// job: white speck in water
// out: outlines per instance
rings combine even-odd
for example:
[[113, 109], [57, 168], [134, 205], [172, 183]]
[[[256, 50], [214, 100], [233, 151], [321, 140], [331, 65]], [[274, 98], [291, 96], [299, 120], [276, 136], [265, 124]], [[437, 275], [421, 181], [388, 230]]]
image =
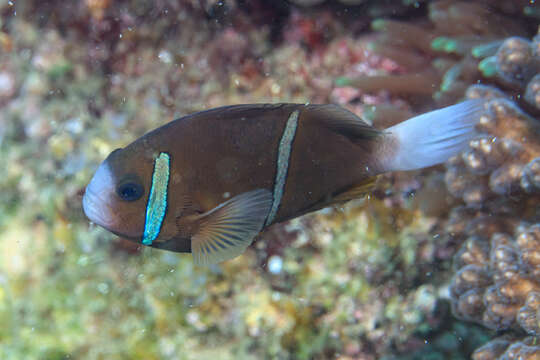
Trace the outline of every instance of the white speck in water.
[[158, 57], [162, 63], [170, 64], [171, 63], [173, 59], [171, 54], [169, 51], [165, 50], [161, 50], [158, 55]]
[[70, 133], [73, 134], [81, 134], [84, 129], [84, 126], [81, 119], [78, 117], [74, 117], [76, 118], [72, 118], [66, 122], [65, 126], [65, 130]]
[[283, 261], [281, 257], [275, 255], [271, 257], [270, 258], [268, 262], [268, 267], [269, 271], [273, 274], [279, 274], [282, 270], [283, 265]]
[[119, 38], [122, 38], [124, 36], [121, 34], [119, 34]]
[[107, 294], [109, 292], [109, 288], [108, 284], [104, 283], [99, 283], [97, 287], [98, 291], [103, 294]]
[[11, 76], [7, 73], [6, 72], [2, 72], [1, 74], [0, 72], [0, 94], [9, 94], [13, 92], [15, 86], [15, 82]]
[[77, 264], [80, 266], [87, 266], [89, 264], [89, 260], [88, 256], [84, 255], [81, 255], [77, 261]]
[[174, 269], [169, 269], [169, 272], [172, 273], [176, 270]]
[[226, 199], [230, 197], [230, 192], [226, 192], [224, 193], [223, 194], [223, 198], [225, 198]]
[[186, 319], [188, 323], [193, 324], [199, 321], [199, 316], [197, 312], [191, 311], [186, 314]]

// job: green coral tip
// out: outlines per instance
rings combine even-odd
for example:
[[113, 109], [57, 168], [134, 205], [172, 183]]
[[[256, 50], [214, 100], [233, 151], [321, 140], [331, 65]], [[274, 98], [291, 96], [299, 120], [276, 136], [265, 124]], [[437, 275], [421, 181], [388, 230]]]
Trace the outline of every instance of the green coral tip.
[[372, 52], [377, 50], [377, 44], [375, 42], [371, 42], [367, 44], [366, 45], [366, 50], [371, 51], [372, 51]]
[[385, 29], [386, 21], [383, 19], [377, 19], [373, 21], [372, 20], [371, 26], [372, 30], [377, 31], [382, 31]]
[[491, 42], [478, 45], [472, 48], [471, 53], [473, 57], [480, 59], [485, 58], [489, 56], [491, 56], [495, 54], [502, 43], [502, 41], [500, 40], [496, 40]]
[[446, 92], [450, 90], [453, 83], [453, 81], [446, 79], [441, 83], [440, 88], [441, 92]]
[[367, 105], [369, 106], [364, 106], [363, 111], [363, 115], [362, 117], [370, 122], [372, 122], [375, 117], [376, 110], [376, 106], [372, 105]]
[[471, 53], [473, 57], [478, 58], [483, 58], [484, 51], [484, 47], [483, 45], [479, 45], [472, 48]]
[[403, 0], [402, 3], [406, 6], [414, 6], [412, 7], [419, 8], [420, 6], [420, 4], [418, 0]]
[[432, 40], [431, 44], [431, 48], [438, 51], [443, 50], [444, 47], [448, 41], [448, 38], [441, 36], [442, 37], [438, 37]]
[[457, 41], [448, 39], [446, 43], [444, 44], [443, 49], [445, 51], [449, 53], [455, 52], [457, 50], [458, 46], [458, 45]]
[[444, 93], [441, 91], [437, 91], [433, 94], [432, 98], [437, 101], [441, 100], [443, 97]]
[[345, 77], [340, 77], [335, 80], [335, 84], [337, 87], [341, 87], [348, 86], [352, 83], [350, 79]]
[[540, 18], [540, 10], [537, 8], [530, 6], [525, 6], [523, 9], [523, 14], [527, 16], [536, 18]]
[[481, 61], [478, 65], [478, 68], [482, 73], [484, 77], [493, 77], [496, 73], [496, 59], [494, 56], [490, 56]]

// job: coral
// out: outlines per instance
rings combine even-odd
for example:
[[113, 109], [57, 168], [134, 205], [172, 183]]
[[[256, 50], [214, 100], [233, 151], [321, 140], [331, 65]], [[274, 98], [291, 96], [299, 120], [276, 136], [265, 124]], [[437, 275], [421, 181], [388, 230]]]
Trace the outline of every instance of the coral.
[[529, 334], [539, 336], [540, 332], [540, 292], [530, 292], [527, 296], [526, 301], [523, 307], [521, 307], [517, 315], [517, 320], [521, 327]]
[[[540, 224], [519, 227], [519, 233], [514, 237], [498, 232], [491, 235], [485, 233], [481, 236], [469, 237], [456, 256], [455, 266], [459, 269], [453, 279], [450, 290], [454, 315], [469, 321], [474, 321], [495, 330], [522, 329], [534, 336], [540, 336], [539, 317], [540, 283], [538, 273], [540, 269]], [[540, 354], [540, 346], [534, 343], [525, 349], [517, 343], [503, 342], [498, 339], [476, 351], [474, 359], [494, 359], [508, 348], [506, 356], [516, 356], [508, 354], [531, 351], [536, 354]]]
[[518, 327], [517, 315], [519, 310], [520, 324], [524, 321], [531, 327], [531, 316], [529, 307], [534, 304], [536, 292], [540, 290], [540, 284], [537, 279], [540, 268], [538, 261], [540, 241], [540, 224], [522, 228], [515, 239], [500, 232], [488, 235], [469, 237], [456, 256], [455, 265], [459, 269], [453, 279], [450, 289], [454, 313], [459, 317], [478, 322], [492, 329], [499, 330]]
[[458, 217], [473, 216], [480, 218], [490, 217], [498, 226], [493, 230], [474, 233], [462, 227], [455, 233], [453, 224], [447, 231], [453, 237], [466, 239], [455, 259], [456, 274], [450, 287], [453, 311], [459, 318], [476, 322], [495, 330], [525, 331], [533, 336], [528, 338], [517, 336], [496, 339], [477, 350], [473, 355], [473, 359], [536, 359], [540, 354], [538, 342], [538, 301], [540, 261], [540, 224], [528, 225], [523, 221], [538, 222], [538, 213], [535, 209], [540, 199], [538, 195], [538, 158], [540, 154], [540, 143], [538, 139], [539, 123], [525, 109], [534, 111], [534, 102], [530, 103], [533, 107], [511, 100], [509, 95], [515, 91], [526, 92], [528, 88], [533, 88], [540, 58], [534, 51], [534, 42], [519, 38], [511, 38], [504, 41], [494, 57], [494, 76], [504, 90], [484, 85], [473, 85], [465, 92], [468, 98], [486, 98], [485, 111], [480, 120], [478, 129], [483, 135], [470, 143], [470, 148], [448, 163], [445, 178], [450, 194], [463, 200], [467, 207]]
[[[474, 86], [468, 96], [489, 98], [481, 136], [468, 151], [443, 166], [412, 174], [383, 175], [371, 197], [271, 228], [240, 258], [212, 268], [194, 268], [188, 256], [134, 246], [88, 223], [81, 211], [81, 195], [95, 167], [115, 148], [180, 115], [224, 104], [263, 102], [333, 102], [342, 104], [382, 129], [424, 110], [432, 109], [432, 93], [441, 89], [450, 100], [481, 74], [476, 65], [495, 54], [507, 35], [528, 37], [530, 27], [521, 12], [528, 2], [489, 1], [494, 13], [483, 11], [487, 0], [465, 6], [462, 2], [368, 1], [356, 5], [332, 0], [305, 10], [287, 2], [243, 1], [155, 1], [152, 5], [139, 1], [88, 0], [70, 6], [60, 1], [26, 1], [0, 2], [0, 163], [4, 171], [0, 181], [0, 358], [164, 358], [394, 359], [466, 358], [492, 335], [491, 330], [452, 318], [447, 299], [440, 299], [451, 272], [451, 258], [463, 241], [468, 239], [457, 260], [456, 290], [469, 294], [460, 305], [465, 317], [484, 324], [467, 306], [487, 312], [477, 300], [498, 283], [497, 294], [489, 293], [492, 328], [501, 323], [534, 336], [538, 331], [537, 250], [536, 233], [522, 221], [537, 222], [536, 203], [539, 191], [538, 139], [532, 135], [538, 78], [525, 82], [538, 51], [538, 38], [521, 47], [525, 56], [513, 62], [514, 45], [504, 56], [509, 82], [498, 81], [496, 73], [484, 79], [504, 87]], [[501, 351], [525, 352], [538, 343], [516, 335]], [[379, 35], [356, 36], [371, 20]], [[486, 71], [496, 71], [497, 56], [484, 63]], [[523, 100], [516, 102], [515, 92], [524, 92]], [[521, 223], [523, 236], [512, 236]], [[395, 78], [409, 83], [393, 86]], [[361, 76], [374, 76], [364, 84]], [[389, 91], [378, 91], [382, 83]]]
[[528, 337], [520, 341], [517, 341], [510, 336], [504, 336], [495, 339], [482, 346], [473, 353], [472, 358], [474, 360], [535, 360], [540, 359], [540, 346], [538, 346], [538, 338], [532, 337]]
[[538, 110], [540, 110], [540, 74], [536, 74], [528, 83], [524, 97], [527, 102]]
[[[485, 110], [478, 123], [479, 135], [464, 152], [448, 161], [444, 175], [447, 190], [451, 198], [441, 194], [439, 207], [448, 210], [438, 212], [439, 219], [430, 232], [440, 237], [450, 255], [457, 250], [454, 262], [455, 272], [450, 289], [453, 312], [461, 319], [476, 322], [494, 330], [527, 331], [532, 335], [539, 336], [528, 329], [535, 328], [536, 314], [529, 303], [535, 304], [536, 294], [540, 286], [538, 282], [538, 245], [535, 239], [538, 225], [526, 225], [540, 221], [537, 205], [540, 201], [538, 189], [540, 146], [536, 99], [539, 66], [538, 35], [531, 40], [524, 37], [534, 31], [532, 20], [514, 21], [528, 4], [516, 1], [515, 7], [505, 7], [503, 2], [491, 2], [497, 12], [482, 2], [437, 1], [428, 4], [430, 21], [413, 23], [386, 19], [372, 21], [372, 28], [380, 33], [368, 50], [394, 61], [397, 66], [385, 73], [349, 75], [336, 80], [336, 85], [357, 88], [360, 93], [388, 93], [391, 98], [401, 97], [415, 108], [435, 102], [440, 105], [455, 102], [464, 97], [485, 99]], [[531, 341], [532, 350], [517, 345], [525, 339], [518, 336], [505, 342], [501, 341], [477, 351], [478, 358], [496, 358], [504, 353], [510, 358], [519, 352], [537, 351], [536, 343]], [[420, 199], [421, 193], [428, 192], [425, 181], [416, 191], [421, 205], [426, 199]], [[392, 187], [399, 187], [402, 180], [393, 176]], [[508, 12], [515, 14], [514, 19], [501, 15]]]
[[[434, 100], [439, 106], [455, 102], [462, 97], [466, 88], [481, 79], [516, 87], [529, 83], [530, 77], [538, 73], [538, 61], [534, 55], [534, 48], [526, 38], [509, 36], [524, 36], [529, 34], [535, 23], [531, 18], [523, 15], [522, 10], [529, 4], [525, 1], [516, 2], [511, 6], [498, 2], [491, 2], [433, 1], [428, 4], [428, 12], [429, 22], [420, 21], [416, 23], [387, 19], [377, 19], [372, 22], [372, 29], [379, 33], [379, 38], [369, 44], [369, 49], [377, 54], [393, 60], [397, 65], [394, 70], [384, 74], [355, 76], [348, 74], [336, 81], [336, 86], [351, 85], [367, 92], [386, 91], [393, 95], [404, 97], [413, 104], [422, 104]], [[531, 98], [536, 90], [531, 82]], [[504, 16], [510, 13], [514, 15]]]

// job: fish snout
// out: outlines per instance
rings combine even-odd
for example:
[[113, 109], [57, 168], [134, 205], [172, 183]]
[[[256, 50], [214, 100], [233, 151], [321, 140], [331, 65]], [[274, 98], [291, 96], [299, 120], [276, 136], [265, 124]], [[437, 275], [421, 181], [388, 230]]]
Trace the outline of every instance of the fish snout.
[[114, 196], [115, 184], [111, 171], [106, 163], [102, 163], [86, 188], [82, 203], [85, 215], [94, 223], [103, 227], [109, 229], [113, 226], [115, 217], [112, 205], [112, 196]]

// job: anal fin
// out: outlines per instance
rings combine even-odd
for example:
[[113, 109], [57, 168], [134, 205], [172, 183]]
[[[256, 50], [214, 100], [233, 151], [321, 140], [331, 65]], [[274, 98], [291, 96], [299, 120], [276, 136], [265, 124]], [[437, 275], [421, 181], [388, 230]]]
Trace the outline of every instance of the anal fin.
[[335, 195], [332, 199], [332, 203], [341, 203], [349, 201], [355, 199], [361, 198], [371, 192], [375, 186], [378, 176], [374, 176], [366, 179], [360, 183], [356, 184], [352, 186], [346, 190]]
[[342, 204], [351, 200], [358, 199], [363, 197], [372, 191], [375, 186], [378, 176], [374, 176], [366, 179], [360, 183], [354, 185], [330, 197], [318, 202], [310, 207], [300, 212], [300, 214], [304, 214], [315, 211], [334, 205]]

